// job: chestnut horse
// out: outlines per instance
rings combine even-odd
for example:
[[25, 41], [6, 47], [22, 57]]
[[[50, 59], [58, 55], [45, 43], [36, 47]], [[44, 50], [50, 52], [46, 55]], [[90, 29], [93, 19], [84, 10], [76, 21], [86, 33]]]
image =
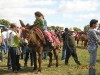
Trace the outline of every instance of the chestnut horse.
[[[20, 20], [19, 20], [22, 27], [22, 36], [23, 38], [28, 40], [28, 45], [32, 50], [34, 61], [34, 66], [33, 71], [37, 70], [37, 62], [36, 51], [38, 54], [38, 59], [39, 67], [37, 73], [40, 73], [42, 69], [41, 64], [42, 66], [42, 53], [45, 51], [47, 51], [47, 50], [44, 50], [44, 46], [45, 46], [43, 43], [43, 42], [40, 38], [36, 33], [33, 26], [33, 29], [32, 26], [27, 26], [29, 25], [24, 26], [26, 25]], [[50, 58], [49, 61], [48, 67], [51, 67], [52, 63], [52, 51], [51, 53], [52, 49], [48, 51], [48, 54], [49, 58]], [[56, 67], [58, 67], [58, 55], [56, 47], [55, 49], [54, 47], [53, 52], [55, 56], [56, 63]], [[23, 29], [23, 27], [24, 27], [24, 28]]]
[[83, 32], [80, 37], [80, 40], [82, 41], [82, 45], [84, 46], [85, 49], [87, 46], [88, 41], [87, 34], [84, 32]]

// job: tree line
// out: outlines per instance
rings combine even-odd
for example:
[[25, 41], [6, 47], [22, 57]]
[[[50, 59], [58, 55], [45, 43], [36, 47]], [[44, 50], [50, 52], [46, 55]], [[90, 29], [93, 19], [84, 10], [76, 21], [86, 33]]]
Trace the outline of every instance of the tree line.
[[[4, 25], [9, 28], [11, 23], [7, 20], [4, 19], [0, 19], [0, 24]], [[51, 29], [53, 30], [58, 29], [62, 31], [64, 28], [65, 27], [57, 26], [51, 25], [53, 26], [48, 26], [47, 28], [48, 30]], [[73, 29], [75, 31], [83, 31], [81, 29], [77, 27], [72, 27], [74, 28], [69, 28], [71, 31]], [[89, 30], [90, 26], [89, 25], [85, 25], [84, 28], [84, 32], [87, 32]]]

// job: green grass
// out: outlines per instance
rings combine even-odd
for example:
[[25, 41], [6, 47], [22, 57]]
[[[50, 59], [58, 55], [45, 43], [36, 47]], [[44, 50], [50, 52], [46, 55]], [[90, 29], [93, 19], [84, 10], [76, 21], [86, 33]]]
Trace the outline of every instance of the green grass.
[[[37, 75], [88, 75], [88, 69], [85, 67], [88, 66], [89, 62], [89, 54], [87, 49], [83, 49], [81, 46], [81, 44], [78, 48], [77, 46], [77, 53], [79, 60], [82, 64], [81, 66], [78, 66], [74, 61], [72, 57], [69, 59], [69, 64], [70, 62], [69, 66], [67, 66], [64, 64], [64, 60], [61, 60], [61, 51], [59, 54], [59, 67], [57, 67], [59, 68], [55, 67], [55, 60], [53, 60], [53, 64], [51, 68], [49, 68], [47, 67], [49, 60], [48, 62], [49, 57], [48, 56], [46, 60], [43, 60], [42, 65], [42, 72], [39, 74]], [[24, 60], [22, 60], [20, 59], [21, 66], [23, 67], [23, 69], [21, 69], [23, 70], [17, 73], [13, 73], [13, 72], [8, 70], [7, 67], [7, 55], [3, 55], [3, 59], [4, 58], [2, 62], [0, 62], [0, 75], [36, 75], [36, 72], [32, 72], [32, 68], [33, 69], [30, 65], [30, 61], [28, 61], [28, 67], [24, 67], [23, 66], [24, 66]], [[99, 51], [100, 48], [99, 46], [98, 50], [97, 54], [98, 53], [97, 57], [96, 66], [96, 71], [97, 75], [100, 75], [100, 64], [99, 66], [100, 62], [100, 49]], [[80, 67], [84, 66], [84, 68], [83, 69]], [[76, 68], [77, 67], [79, 68]]]

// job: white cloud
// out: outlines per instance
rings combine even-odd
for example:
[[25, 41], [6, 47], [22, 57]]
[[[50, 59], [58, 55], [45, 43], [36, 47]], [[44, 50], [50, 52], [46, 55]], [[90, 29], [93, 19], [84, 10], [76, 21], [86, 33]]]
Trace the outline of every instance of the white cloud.
[[[44, 8], [7, 8], [0, 10], [0, 19], [5, 19], [11, 21], [9, 22], [13, 22], [17, 23], [15, 22], [19, 23], [19, 19], [21, 19], [28, 22], [33, 22], [34, 18], [34, 12], [39, 11], [46, 15], [54, 14], [57, 12], [55, 10]], [[32, 17], [33, 17], [33, 19], [29, 19]], [[46, 12], [45, 13], [45, 11], [46, 11]]]
[[66, 18], [73, 18], [73, 15], [71, 14], [63, 14], [63, 17]]
[[50, 26], [60, 26], [65, 28], [66, 27], [70, 28], [72, 26], [69, 24], [61, 23], [55, 22], [47, 21], [47, 25]]
[[34, 6], [50, 6], [56, 4], [58, 2], [51, 0], [46, 0], [48, 1], [42, 0], [0, 0], [0, 8], [14, 8], [21, 7]]
[[78, 0], [72, 0], [74, 1], [70, 0], [71, 1], [67, 0], [69, 1], [64, 0], [62, 1], [61, 2], [58, 9], [59, 12], [78, 12], [89, 11], [93, 11], [97, 10], [97, 8], [99, 5], [99, 1], [95, 0], [84, 0], [86, 1]]
[[[0, 19], [5, 19], [11, 22], [18, 23], [19, 25], [19, 19], [21, 19], [27, 23], [28, 22], [33, 22], [34, 20], [34, 12], [39, 11], [43, 13], [45, 15], [55, 14], [56, 12], [56, 10], [50, 9], [49, 10], [46, 6], [50, 6], [55, 4], [58, 2], [51, 0], [46, 0], [48, 1], [40, 0], [9, 0], [11, 1], [7, 0], [0, 0]], [[40, 6], [44, 6], [46, 7], [38, 7]], [[33, 16], [33, 20], [32, 18]]]
[[78, 21], [76, 22], [82, 21], [88, 19], [100, 19], [100, 13], [95, 13], [97, 14], [93, 13], [89, 13], [91, 14], [81, 14], [74, 17], [75, 19], [75, 17], [77, 18], [73, 21]]
[[83, 21], [83, 19], [78, 18], [80, 19], [76, 19], [73, 21], [78, 22]]
[[83, 19], [91, 18], [95, 18], [97, 14], [91, 13], [89, 14], [82, 14], [77, 17]]

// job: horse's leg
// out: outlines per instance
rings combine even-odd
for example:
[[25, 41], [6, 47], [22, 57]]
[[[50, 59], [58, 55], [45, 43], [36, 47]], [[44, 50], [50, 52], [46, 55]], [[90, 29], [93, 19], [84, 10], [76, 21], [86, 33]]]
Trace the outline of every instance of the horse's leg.
[[56, 50], [57, 49], [53, 50], [56, 61], [56, 67], [58, 67], [58, 54]]
[[77, 41], [77, 45], [78, 47], [79, 40], [75, 40]]
[[37, 68], [37, 60], [36, 53], [37, 52], [33, 51], [33, 57], [34, 61], [32, 62], [34, 62], [34, 66], [33, 70], [34, 72]]
[[39, 66], [38, 73], [40, 73], [42, 68], [41, 66], [42, 62], [42, 53], [38, 53], [39, 55], [38, 60]]
[[84, 43], [84, 48], [88, 47], [87, 46], [87, 40], [85, 40]]
[[52, 63], [52, 52], [49, 52], [48, 55], [50, 59], [49, 58], [49, 62], [48, 67], [51, 67]]

